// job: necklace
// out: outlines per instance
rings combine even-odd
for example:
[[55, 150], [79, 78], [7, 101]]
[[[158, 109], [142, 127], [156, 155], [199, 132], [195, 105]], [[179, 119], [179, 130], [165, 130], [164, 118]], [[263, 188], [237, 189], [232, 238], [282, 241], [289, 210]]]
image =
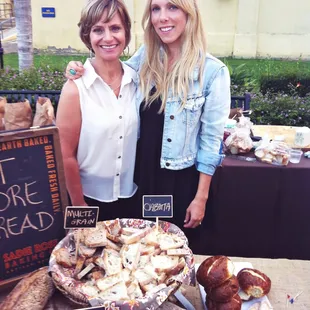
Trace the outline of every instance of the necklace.
[[109, 84], [109, 86], [113, 92], [119, 88], [120, 88], [121, 84], [121, 82], [116, 88], [112, 88]]
[[119, 79], [123, 74], [123, 69], [122, 69], [119, 75], [111, 82], [110, 83], [106, 82], [109, 87], [112, 88], [113, 84], [119, 80]]

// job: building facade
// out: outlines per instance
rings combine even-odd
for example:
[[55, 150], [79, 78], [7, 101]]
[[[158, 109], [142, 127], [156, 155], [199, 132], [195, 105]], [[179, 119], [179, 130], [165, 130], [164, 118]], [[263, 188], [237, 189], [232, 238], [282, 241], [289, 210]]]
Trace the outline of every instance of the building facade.
[[[299, 0], [298, 2], [290, 0], [197, 0], [203, 20], [208, 44], [209, 51], [216, 56], [227, 56], [251, 58], [269, 57], [276, 58], [297, 58], [310, 59], [310, 0]], [[82, 7], [87, 0], [31, 0], [32, 7], [33, 37], [34, 48], [41, 50], [48, 50], [66, 53], [87, 52], [79, 37], [77, 25]], [[130, 45], [130, 53], [134, 52], [143, 42], [143, 31], [141, 25], [141, 21], [144, 8], [145, 0], [125, 0], [132, 19], [132, 41]], [[48, 12], [49, 7], [54, 10], [54, 15], [43, 17], [43, 12]], [[0, 0], [4, 2], [11, 0]]]

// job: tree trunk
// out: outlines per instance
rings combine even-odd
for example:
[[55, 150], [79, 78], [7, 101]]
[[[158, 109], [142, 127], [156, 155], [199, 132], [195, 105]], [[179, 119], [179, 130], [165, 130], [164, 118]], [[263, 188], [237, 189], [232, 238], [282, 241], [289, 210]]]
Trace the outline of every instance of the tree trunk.
[[32, 32], [32, 17], [31, 4], [31, 0], [14, 0], [15, 15], [17, 35], [18, 56], [19, 62], [19, 70], [23, 70], [29, 68], [33, 66], [33, 55]]

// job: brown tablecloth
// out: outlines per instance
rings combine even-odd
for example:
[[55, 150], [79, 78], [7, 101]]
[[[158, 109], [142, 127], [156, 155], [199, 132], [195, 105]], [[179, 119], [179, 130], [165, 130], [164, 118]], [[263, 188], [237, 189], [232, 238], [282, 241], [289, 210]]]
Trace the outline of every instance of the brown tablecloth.
[[195, 246], [196, 253], [205, 255], [212, 254], [220, 254], [229, 256], [248, 257], [282, 258], [299, 259], [310, 259], [310, 227], [309, 223], [310, 213], [310, 159], [302, 158], [299, 164], [289, 164], [284, 167], [270, 165], [258, 162], [249, 162], [233, 159], [228, 156], [224, 160], [222, 166], [218, 168], [212, 180], [211, 189], [206, 211], [206, 215], [202, 225], [202, 232], [200, 240], [190, 240], [190, 244], [199, 242], [199, 251], [197, 244]]
[[[268, 297], [274, 309], [279, 310], [289, 309], [308, 310], [310, 309], [310, 261], [300, 260], [274, 259], [250, 258], [230, 257], [235, 262], [248, 262], [252, 263], [253, 267], [267, 274], [270, 278], [272, 282], [271, 290]], [[203, 310], [203, 305], [198, 285], [195, 287], [183, 286], [182, 289], [183, 293], [192, 304], [196, 310]], [[59, 293], [56, 293], [46, 308], [46, 310], [67, 310], [78, 309], [69, 303], [68, 300]], [[292, 306], [290, 303], [286, 309], [287, 295], [289, 295], [293, 297], [301, 291], [303, 292], [298, 298]], [[167, 302], [160, 310], [175, 310], [180, 309], [175, 305]], [[201, 263], [207, 256], [194, 255], [196, 263]], [[0, 303], [8, 293], [8, 291], [0, 291]]]

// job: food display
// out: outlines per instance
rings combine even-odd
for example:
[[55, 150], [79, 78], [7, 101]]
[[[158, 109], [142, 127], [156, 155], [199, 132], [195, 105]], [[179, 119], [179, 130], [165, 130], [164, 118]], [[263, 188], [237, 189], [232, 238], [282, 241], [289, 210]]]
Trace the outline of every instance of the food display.
[[54, 292], [55, 288], [52, 280], [48, 274], [48, 267], [43, 267], [32, 273], [28, 275], [22, 280], [18, 283], [12, 291], [0, 305], [0, 310], [23, 310], [28, 309], [43, 310]]
[[175, 225], [165, 222], [160, 222], [157, 228], [154, 222], [135, 219], [117, 219], [112, 221], [98, 222], [96, 228], [73, 230], [55, 247], [50, 259], [50, 271], [56, 287], [75, 303], [85, 306], [111, 305], [120, 306], [124, 309], [146, 309], [146, 307], [158, 308], [182, 283], [194, 284], [194, 266], [193, 255], [187, 244], [187, 240], [183, 232]]
[[265, 163], [269, 163], [270, 164], [286, 166], [288, 164], [290, 157], [290, 149], [286, 143], [277, 141], [267, 142], [263, 141], [261, 145], [255, 150], [255, 155], [257, 159]]
[[244, 293], [250, 297], [251, 298], [259, 298], [264, 296], [268, 294], [271, 288], [271, 281], [268, 276], [256, 269], [247, 268], [243, 268], [245, 269], [240, 270], [237, 276], [239, 284]]
[[[252, 309], [256, 309], [257, 305], [264, 305], [264, 309], [270, 309], [268, 300], [260, 299], [269, 293], [271, 286], [271, 280], [263, 273], [256, 269], [250, 268], [241, 268], [235, 267], [234, 263], [226, 256], [213, 256], [204, 260], [200, 265], [197, 270], [196, 276], [197, 280], [200, 285], [202, 295], [205, 300], [206, 309], [211, 310], [231, 310]], [[244, 306], [243, 307], [243, 302], [248, 305]]]
[[242, 154], [250, 152], [253, 147], [253, 143], [250, 136], [250, 132], [248, 130], [241, 128], [242, 129], [237, 129], [234, 133], [230, 134], [225, 141], [225, 147], [226, 151], [234, 155], [237, 154]]
[[234, 276], [234, 266], [232, 261], [228, 257], [224, 256], [213, 256], [206, 259], [199, 267], [196, 275], [198, 283], [203, 286], [207, 294], [206, 303], [208, 310], [241, 310], [242, 301], [238, 295], [239, 286], [237, 282], [238, 282]]

